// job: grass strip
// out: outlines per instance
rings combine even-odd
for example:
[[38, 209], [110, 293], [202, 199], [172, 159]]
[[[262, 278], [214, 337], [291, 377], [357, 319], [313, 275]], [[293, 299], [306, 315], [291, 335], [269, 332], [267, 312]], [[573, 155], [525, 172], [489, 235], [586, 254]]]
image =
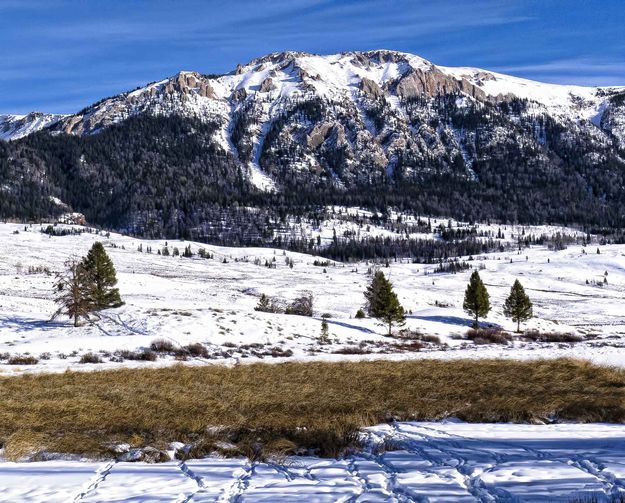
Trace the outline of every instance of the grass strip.
[[18, 459], [40, 451], [70, 453], [99, 457], [114, 456], [111, 447], [117, 443], [162, 448], [174, 440], [192, 444], [187, 456], [198, 457], [215, 450], [224, 454], [242, 454], [258, 459], [270, 454], [290, 454], [304, 450], [324, 456], [335, 456], [357, 444], [359, 428], [390, 420], [436, 420], [453, 416], [469, 422], [530, 422], [546, 420], [625, 422], [625, 371], [575, 360], [558, 359], [533, 361], [493, 360], [426, 360], [412, 361], [324, 362], [240, 365], [230, 368], [220, 365], [196, 367], [182, 366], [154, 369], [126, 369], [109, 371], [27, 375], [0, 378], [0, 440], [8, 458]]

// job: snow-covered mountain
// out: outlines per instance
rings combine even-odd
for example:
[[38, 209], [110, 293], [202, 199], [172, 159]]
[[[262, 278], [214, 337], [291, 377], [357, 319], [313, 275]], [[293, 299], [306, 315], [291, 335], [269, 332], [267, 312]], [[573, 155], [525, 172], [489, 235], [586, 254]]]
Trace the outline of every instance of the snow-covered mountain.
[[[540, 144], [546, 142], [544, 116], [567, 128], [569, 135], [590, 137], [601, 147], [625, 147], [625, 87], [599, 88], [546, 84], [473, 68], [441, 67], [412, 54], [379, 50], [367, 52], [351, 52], [325, 56], [296, 52], [275, 53], [256, 59], [224, 76], [208, 76], [193, 72], [182, 72], [172, 77], [102, 101], [68, 117], [33, 115], [0, 122], [0, 133], [4, 139], [14, 139], [51, 125], [53, 130], [78, 135], [94, 133], [136, 115], [181, 115], [216, 124], [213, 141], [246, 165], [253, 182], [260, 187], [272, 187], [283, 172], [327, 172], [342, 183], [364, 176], [361, 169], [364, 164], [389, 173], [400, 168], [409, 175], [433, 155], [444, 165], [463, 163], [469, 177], [483, 147], [519, 142]], [[463, 117], [477, 120], [487, 134], [479, 137], [464, 124]], [[519, 128], [530, 130], [528, 135], [522, 135]]]
[[475, 68], [437, 66], [426, 60], [412, 54], [379, 50], [367, 52], [353, 52], [324, 56], [298, 52], [274, 53], [254, 60], [244, 66], [239, 65], [233, 73], [220, 76], [206, 76], [196, 72], [184, 71], [172, 77], [102, 101], [64, 120], [62, 127], [64, 131], [77, 134], [89, 133], [138, 113], [168, 114], [173, 113], [192, 114], [209, 120], [230, 115], [245, 103], [251, 101], [267, 103], [268, 112], [278, 112], [285, 108], [285, 101], [300, 101], [320, 98], [333, 102], [347, 101], [359, 108], [366, 99], [387, 99], [390, 109], [401, 116], [404, 108], [400, 101], [424, 96], [432, 98], [440, 94], [458, 93], [477, 102], [499, 102], [516, 98], [533, 102], [534, 112], [547, 112], [556, 116], [599, 124], [611, 98], [625, 92], [625, 87], [600, 88], [549, 84], [523, 79]]
[[189, 71], [101, 101], [69, 116], [30, 116], [4, 119], [3, 139], [15, 139], [43, 127], [52, 134], [30, 142], [29, 136], [0, 146], [5, 158], [1, 183], [11, 200], [0, 205], [0, 211], [10, 216], [49, 214], [51, 195], [96, 223], [132, 228], [135, 232], [178, 233], [191, 229], [203, 236], [225, 218], [222, 208], [276, 207], [271, 195], [279, 194], [278, 204], [291, 212], [297, 205], [340, 204], [374, 207], [385, 203], [424, 214], [443, 215], [469, 220], [494, 218], [503, 221], [582, 223], [620, 227], [625, 220], [620, 209], [625, 199], [625, 87], [587, 87], [546, 84], [479, 69], [442, 67], [408, 53], [379, 50], [321, 56], [298, 52], [274, 53], [254, 60], [225, 75], [205, 75]]
[[[276, 180], [288, 172], [326, 172], [342, 184], [363, 177], [362, 166], [367, 165], [389, 173], [399, 168], [409, 175], [428, 158], [435, 157], [445, 165], [458, 164], [460, 155], [470, 177], [482, 141], [486, 147], [518, 140], [520, 127], [534, 129], [525, 142], [544, 143], [544, 126], [535, 122], [535, 117], [548, 116], [564, 126], [576, 136], [589, 134], [602, 147], [616, 142], [625, 148], [625, 88], [599, 88], [545, 84], [473, 68], [439, 67], [415, 55], [380, 50], [322, 56], [296, 52], [275, 53], [256, 59], [227, 75], [207, 76], [194, 72], [181, 72], [175, 76], [102, 101], [57, 123], [53, 129], [72, 134], [93, 133], [139, 114], [192, 116], [217, 125], [213, 140], [226, 151], [235, 155], [247, 168], [252, 181], [261, 188], [273, 187]], [[479, 139], [461, 123], [462, 117], [477, 114], [489, 134]], [[451, 115], [460, 120], [441, 121], [441, 115]], [[504, 122], [497, 125], [493, 115], [503, 116]], [[442, 96], [454, 99], [441, 104]]]
[[13, 140], [18, 139], [50, 126], [54, 124], [64, 117], [63, 115], [43, 113], [39, 112], [32, 112], [26, 115], [0, 115], [0, 140]]

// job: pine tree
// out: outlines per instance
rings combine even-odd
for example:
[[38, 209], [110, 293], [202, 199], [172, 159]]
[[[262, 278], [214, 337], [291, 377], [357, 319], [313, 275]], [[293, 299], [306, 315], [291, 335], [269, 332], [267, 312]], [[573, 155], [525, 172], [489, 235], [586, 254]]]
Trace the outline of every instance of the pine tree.
[[529, 319], [533, 316], [532, 303], [525, 292], [523, 287], [517, 278], [511, 288], [510, 294], [505, 301], [503, 311], [505, 316], [512, 319], [515, 322], [517, 322], [517, 333], [520, 333], [520, 323]]
[[83, 267], [88, 273], [93, 283], [93, 291], [92, 295], [94, 303], [96, 309], [101, 309], [120, 306], [122, 303], [119, 291], [115, 286], [117, 284], [116, 271], [112, 261], [106, 252], [103, 246], [100, 242], [95, 242], [82, 263]]
[[319, 342], [322, 344], [327, 344], [330, 342], [329, 333], [329, 325], [326, 318], [322, 316], [321, 325], [321, 333], [319, 338]]
[[480, 277], [478, 271], [474, 271], [470, 277], [470, 281], [466, 289], [463, 305], [463, 309], [475, 319], [473, 327], [478, 328], [478, 321], [479, 317], [485, 317], [491, 309], [488, 291], [487, 290]]
[[272, 312], [272, 305], [271, 301], [267, 295], [265, 294], [261, 294], [259, 301], [256, 307], [255, 308], [256, 311], [265, 312]]
[[392, 327], [394, 323], [402, 325], [405, 321], [405, 312], [392, 288], [392, 284], [387, 279], [382, 271], [377, 271], [374, 276], [370, 285], [364, 293], [366, 300], [366, 307], [369, 315], [382, 321], [388, 328], [388, 335], [392, 336]]
[[365, 307], [368, 315], [377, 318], [383, 310], [383, 306], [380, 300], [381, 298], [380, 292], [386, 279], [384, 275], [381, 271], [376, 271], [374, 274], [371, 282], [364, 293], [366, 301], [366, 305]]
[[78, 327], [80, 319], [89, 319], [89, 314], [94, 310], [95, 306], [93, 296], [93, 279], [85, 268], [83, 262], [79, 261], [75, 258], [71, 258], [65, 262], [66, 270], [65, 274], [59, 274], [54, 286], [56, 294], [55, 302], [62, 305], [53, 316], [54, 319], [60, 315], [65, 315], [72, 319], [75, 327]]

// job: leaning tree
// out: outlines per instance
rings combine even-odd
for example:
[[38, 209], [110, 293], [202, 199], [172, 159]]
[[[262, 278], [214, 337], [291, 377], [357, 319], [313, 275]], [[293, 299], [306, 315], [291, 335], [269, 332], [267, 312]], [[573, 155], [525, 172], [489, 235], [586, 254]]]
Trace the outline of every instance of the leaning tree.
[[95, 309], [95, 304], [93, 296], [93, 281], [89, 271], [86, 270], [82, 262], [76, 258], [72, 257], [65, 262], [65, 272], [57, 274], [57, 279], [54, 286], [55, 292], [55, 302], [60, 305], [59, 309], [54, 313], [53, 319], [61, 315], [65, 315], [72, 319], [75, 327], [78, 327], [81, 319], [90, 320], [90, 313]]

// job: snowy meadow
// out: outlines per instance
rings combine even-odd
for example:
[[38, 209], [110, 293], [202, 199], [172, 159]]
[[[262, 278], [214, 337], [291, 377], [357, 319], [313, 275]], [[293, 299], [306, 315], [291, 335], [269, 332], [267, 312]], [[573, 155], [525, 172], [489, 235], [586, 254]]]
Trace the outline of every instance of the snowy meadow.
[[[471, 267], [457, 272], [435, 272], [438, 266], [406, 260], [337, 262], [320, 257], [268, 248], [227, 248], [186, 241], [147, 240], [70, 225], [54, 226], [60, 235], [45, 233], [47, 226], [0, 223], [0, 346], [2, 449], [0, 492], [10, 501], [287, 501], [303, 498], [310, 501], [611, 501], [625, 493], [625, 428], [623, 423], [625, 316], [623, 312], [625, 245], [571, 244], [563, 249], [536, 245], [519, 250], [513, 245], [522, 233], [553, 235], [577, 231], [555, 227], [523, 228], [480, 226], [494, 234], [502, 230], [502, 251], [459, 258]], [[76, 328], [67, 317], [51, 318], [56, 309], [54, 284], [68, 257], [83, 257], [96, 241], [101, 242], [115, 265], [123, 306], [102, 311]], [[392, 337], [376, 319], [355, 316], [365, 302], [363, 293], [378, 267], [390, 281], [407, 314], [404, 327], [393, 327]], [[463, 310], [463, 295], [472, 270], [478, 270], [490, 295], [492, 310], [481, 322], [493, 337], [470, 338], [471, 317]], [[522, 324], [522, 334], [503, 312], [503, 302], [517, 278], [532, 301], [534, 317]], [[313, 316], [256, 311], [262, 294], [284, 307], [306, 291], [314, 295]], [[332, 239], [327, 227], [319, 229], [320, 240]]]
[[[54, 237], [41, 232], [46, 227], [0, 223], [0, 373], [7, 375], [20, 373], [169, 365], [181, 360], [172, 354], [161, 354], [153, 361], [135, 361], [130, 353], [147, 350], [155, 340], [166, 340], [176, 348], [201, 343], [200, 356], [188, 352], [186, 364], [201, 365], [211, 362], [230, 364], [258, 361], [436, 358], [504, 358], [527, 359], [559, 357], [583, 358], [599, 364], [624, 365], [625, 317], [622, 307], [625, 284], [625, 245], [576, 245], [557, 251], [541, 246], [462, 258], [473, 268], [478, 270], [490, 294], [492, 309], [483, 323], [511, 334], [507, 341], [480, 344], [466, 338], [472, 319], [462, 310], [463, 296], [471, 271], [435, 274], [436, 264], [416, 264], [406, 259], [377, 264], [391, 282], [407, 314], [403, 333], [395, 328], [395, 337], [387, 337], [385, 327], [372, 318], [357, 319], [356, 312], [366, 303], [363, 293], [370, 282], [374, 262], [340, 263], [313, 256], [265, 248], [225, 248], [189, 242], [146, 241], [122, 235], [86, 233]], [[116, 267], [123, 307], [102, 311], [98, 319], [75, 328], [67, 318], [50, 319], [58, 307], [54, 301], [55, 273], [61, 272], [68, 257], [85, 255], [95, 241], [101, 241]], [[515, 279], [520, 280], [532, 301], [534, 317], [522, 326], [527, 336], [513, 334], [517, 324], [503, 316], [503, 304]], [[314, 295], [313, 317], [255, 311], [262, 293], [286, 305], [305, 291]], [[9, 364], [9, 358], [26, 355], [38, 360], [33, 365]], [[80, 364], [82, 354], [97, 353], [102, 363]], [[329, 326], [329, 341], [320, 342], [321, 320], [326, 318]], [[567, 230], [547, 227], [532, 230], [538, 234]], [[181, 253], [189, 246], [193, 257], [173, 256], [175, 248]], [[509, 241], [522, 229], [505, 228]], [[170, 256], [157, 254], [167, 246]], [[212, 258], [200, 258], [199, 249]]]

